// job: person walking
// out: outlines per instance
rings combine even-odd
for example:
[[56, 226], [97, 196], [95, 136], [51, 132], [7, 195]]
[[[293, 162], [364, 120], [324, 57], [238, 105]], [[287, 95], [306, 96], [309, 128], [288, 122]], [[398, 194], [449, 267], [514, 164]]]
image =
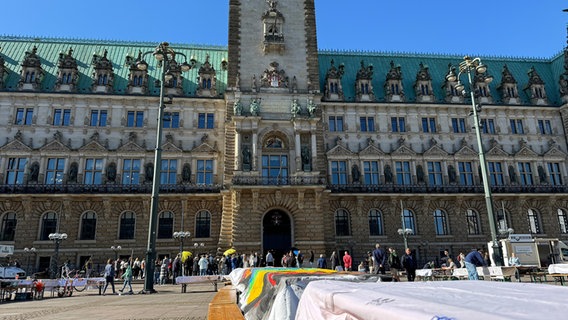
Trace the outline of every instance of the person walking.
[[89, 278], [93, 269], [93, 264], [92, 257], [88, 257], [90, 258], [85, 262], [84, 266], [85, 272], [85, 277], [88, 278]]
[[395, 249], [393, 248], [389, 248], [390, 254], [389, 252], [388, 262], [390, 267], [390, 271], [394, 282], [398, 282], [400, 281], [399, 272], [402, 268], [401, 262]]
[[327, 269], [327, 262], [325, 258], [324, 254], [320, 254], [320, 256], [317, 262], [317, 267], [323, 269]]
[[470, 253], [466, 255], [465, 260], [465, 266], [467, 270], [468, 274], [468, 279], [471, 280], [479, 280], [479, 276], [476, 268], [479, 266], [487, 266], [487, 264], [484, 258], [483, 257], [481, 248], [477, 250], [473, 249]]
[[385, 265], [387, 261], [387, 256], [385, 251], [381, 247], [379, 243], [375, 244], [375, 248], [372, 253], [374, 259], [373, 260], [374, 273], [377, 274], [381, 273], [380, 274], [384, 275], [385, 273]]
[[202, 255], [198, 262], [199, 266], [200, 276], [206, 276], [207, 274], [207, 270], [209, 263], [209, 262], [205, 255]]
[[339, 265], [339, 260], [337, 256], [336, 251], [333, 251], [331, 256], [330, 258], [330, 262], [331, 268], [332, 270], [336, 270]]
[[126, 287], [127, 285], [129, 288], [129, 294], [133, 294], [132, 285], [133, 270], [132, 269], [132, 257], [130, 257], [127, 264], [126, 269], [122, 275], [122, 279], [124, 279], [123, 287], [118, 291], [122, 293]]
[[266, 266], [269, 267], [273, 267], [274, 265], [274, 258], [272, 254], [271, 250], [268, 250], [268, 251], [266, 255]]
[[351, 271], [352, 269], [352, 257], [350, 256], [348, 251], [345, 251], [344, 254], [343, 259], [344, 267], [345, 271]]
[[105, 293], [109, 284], [112, 286], [112, 290], [113, 294], [116, 294], [114, 282], [115, 274], [115, 270], [112, 259], [108, 259], [106, 264], [104, 273], [105, 281], [105, 285], [102, 292], [102, 295], [105, 295]]
[[402, 265], [403, 267], [406, 271], [407, 276], [407, 280], [411, 282], [415, 280], [416, 275], [417, 263], [416, 258], [414, 257], [410, 248], [406, 248], [405, 251], [405, 255], [403, 255], [402, 260]]

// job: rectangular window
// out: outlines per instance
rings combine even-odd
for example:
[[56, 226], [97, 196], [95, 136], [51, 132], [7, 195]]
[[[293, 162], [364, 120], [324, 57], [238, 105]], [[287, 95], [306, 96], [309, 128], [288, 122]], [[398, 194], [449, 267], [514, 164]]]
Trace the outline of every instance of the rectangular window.
[[538, 120], [538, 127], [540, 134], [552, 135], [552, 129], [550, 120]]
[[107, 110], [91, 110], [91, 117], [90, 126], [101, 127], [105, 127], [107, 123]]
[[27, 162], [27, 158], [8, 158], [8, 164], [6, 170], [7, 175], [6, 178], [6, 184], [24, 184], [24, 179], [25, 169]]
[[436, 131], [436, 123], [435, 118], [422, 118], [422, 129], [424, 133], [435, 133]]
[[161, 162], [161, 176], [160, 183], [163, 184], [176, 184], [177, 168], [177, 160], [173, 159], [162, 159]]
[[549, 173], [550, 180], [550, 184], [553, 185], [557, 186], [562, 185], [562, 178], [560, 168], [560, 164], [558, 163], [549, 163], [547, 164]]
[[495, 134], [495, 130], [494, 119], [481, 119], [481, 129], [483, 133], [488, 134]]
[[214, 127], [214, 114], [212, 113], [199, 113], [198, 116], [198, 128], [203, 129], [213, 129]]
[[360, 117], [360, 124], [361, 132], [375, 132], [374, 119], [373, 117]]
[[54, 112], [53, 121], [53, 125], [56, 126], [68, 126], [70, 125], [71, 111], [70, 109], [55, 109]]
[[451, 119], [452, 123], [452, 128], [454, 133], [464, 133], [466, 132], [465, 119], [463, 118], [453, 118]]
[[504, 176], [502, 164], [499, 162], [488, 162], [488, 169], [490, 177], [490, 184], [494, 186], [497, 185], [504, 185]]
[[343, 184], [347, 184], [347, 166], [345, 161], [331, 161], [331, 168], [332, 184], [337, 185]]
[[288, 184], [288, 155], [279, 155], [275, 154], [273, 155], [262, 155], [262, 175], [264, 184]]
[[141, 159], [123, 159], [122, 178], [122, 184], [139, 184], [140, 180], [139, 179], [141, 164]]
[[405, 123], [405, 118], [403, 117], [391, 117], [391, 122], [392, 132], [406, 132]]
[[470, 162], [458, 162], [458, 166], [460, 179], [460, 184], [462, 185], [466, 185], [470, 186], [474, 184], [473, 177], [473, 170], [472, 163]]
[[197, 173], [196, 171], [197, 184], [205, 185], [209, 185], [213, 184], [213, 160], [197, 160]]
[[343, 116], [330, 116], [329, 119], [329, 131], [334, 132], [342, 132], [343, 130]]
[[511, 132], [513, 134], [524, 134], [523, 124], [521, 119], [512, 119], [510, 120]]
[[530, 163], [526, 162], [519, 162], [518, 164], [518, 168], [519, 172], [521, 185], [533, 185], [534, 183], [532, 171]]
[[62, 184], [64, 175], [65, 159], [61, 158], [49, 158], [47, 166], [45, 184]]
[[18, 125], [32, 125], [33, 119], [33, 108], [18, 108], [17, 110], [15, 124]]
[[441, 185], [443, 184], [441, 162], [429, 162], [427, 163], [428, 167], [428, 174], [429, 184], [432, 185]]
[[85, 163], [84, 176], [84, 184], [96, 185], [102, 183], [103, 160], [104, 159], [87, 158]]
[[127, 127], [143, 127], [144, 121], [144, 112], [142, 111], [128, 111], [127, 116]]
[[379, 184], [379, 168], [378, 161], [364, 161], [363, 163], [364, 175], [364, 183], [368, 185], [374, 185]]
[[395, 163], [396, 167], [397, 184], [404, 185], [410, 185], [412, 182], [411, 177], [410, 166], [410, 162], [406, 161], [400, 161]]
[[179, 121], [180, 119], [179, 112], [166, 112], [164, 113], [163, 124], [163, 128], [179, 128]]

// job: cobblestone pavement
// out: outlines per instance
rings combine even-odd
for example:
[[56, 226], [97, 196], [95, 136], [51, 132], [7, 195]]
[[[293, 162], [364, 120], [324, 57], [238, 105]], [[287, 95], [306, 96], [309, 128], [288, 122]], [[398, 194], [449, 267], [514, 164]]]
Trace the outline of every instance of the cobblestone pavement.
[[[108, 288], [105, 296], [98, 295], [98, 289], [89, 289], [82, 292], [75, 291], [71, 297], [58, 298], [56, 294], [53, 298], [50, 293], [46, 292], [43, 300], [11, 301], [0, 303], [0, 320], [26, 320], [30, 319], [57, 320], [78, 319], [83, 320], [100, 319], [111, 320], [134, 319], [138, 320], [147, 319], [180, 320], [184, 319], [191, 320], [202, 320], [207, 319], [207, 311], [209, 303], [215, 294], [212, 284], [197, 284], [188, 286], [186, 293], [182, 293], [179, 285], [173, 285], [155, 286], [156, 294], [137, 294], [144, 288], [142, 283], [133, 283], [134, 295], [113, 295], [108, 293], [113, 291]], [[122, 283], [118, 282], [115, 290], [121, 289]]]

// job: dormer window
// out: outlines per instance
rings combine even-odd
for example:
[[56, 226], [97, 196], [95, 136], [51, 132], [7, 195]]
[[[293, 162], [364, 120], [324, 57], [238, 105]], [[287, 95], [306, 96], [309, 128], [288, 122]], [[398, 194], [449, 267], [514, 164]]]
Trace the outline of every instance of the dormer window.
[[184, 94], [183, 87], [183, 77], [181, 74], [181, 65], [177, 63], [176, 59], [169, 60], [169, 71], [167, 72], [165, 84], [164, 84], [166, 91], [166, 95], [182, 96]]
[[504, 65], [502, 73], [502, 77], [501, 82], [497, 89], [501, 93], [503, 102], [506, 104], [520, 104], [520, 100], [518, 96], [517, 83], [515, 79], [511, 73], [506, 65]]
[[[449, 103], [463, 103], [464, 99], [462, 93], [455, 88], [457, 83], [457, 78], [456, 68], [450, 64], [448, 65], [449, 73], [445, 81], [443, 86], [441, 87], [445, 89], [446, 96], [445, 97], [445, 101]], [[456, 81], [448, 81], [448, 77], [455, 77]]]
[[400, 66], [395, 66], [394, 61], [390, 61], [391, 68], [387, 74], [386, 79], [384, 86], [385, 90], [385, 98], [387, 102], [401, 102], [405, 101], [404, 90], [402, 84], [402, 74]]
[[422, 63], [419, 64], [420, 68], [416, 76], [415, 86], [415, 90], [417, 102], [434, 102], [435, 99], [433, 94], [431, 77], [429, 73], [429, 68]]
[[475, 70], [474, 81], [475, 93], [479, 98], [479, 103], [493, 103], [493, 100], [490, 89], [489, 84], [493, 78], [493, 77], [488, 74], [488, 72], [480, 73]]
[[208, 54], [206, 60], [200, 68], [198, 72], [199, 78], [198, 76], [199, 85], [196, 93], [198, 96], [202, 96], [213, 97], [217, 95], [216, 84], [216, 71], [209, 61], [210, 58]]
[[2, 55], [0, 53], [0, 89], [4, 88], [4, 84], [8, 74], [8, 71], [6, 67], [5, 66], [5, 61]]
[[324, 95], [323, 99], [327, 101], [342, 101], [344, 97], [341, 83], [341, 79], [344, 73], [344, 67], [342, 63], [337, 69], [334, 64], [334, 60], [331, 60], [331, 65], [327, 72], [325, 80]]
[[41, 82], [44, 74], [39, 56], [37, 54], [37, 47], [33, 46], [32, 52], [26, 52], [25, 55], [24, 60], [21, 65], [22, 69], [20, 75], [20, 80], [18, 83], [18, 90], [30, 90], [35, 91], [41, 89]]
[[532, 68], [528, 71], [529, 81], [524, 90], [529, 97], [531, 103], [535, 105], [548, 105], [547, 97], [545, 89], [545, 84], [538, 73], [534, 67], [530, 67]]
[[70, 48], [66, 55], [63, 51], [59, 54], [58, 67], [59, 68], [55, 88], [56, 91], [69, 92], [75, 92], [79, 73], [76, 60], [72, 55], [74, 49]]
[[109, 51], [105, 50], [102, 57], [96, 54], [93, 55], [93, 60], [92, 62], [94, 66], [93, 79], [93, 83], [91, 87], [92, 92], [99, 93], [112, 93], [113, 91], [114, 72], [113, 71], [112, 63], [107, 57], [108, 52]]
[[[148, 90], [148, 79], [147, 64], [142, 58], [142, 53], [143, 52], [139, 51], [138, 57], [133, 63], [129, 63], [130, 65], [129, 71], [130, 71], [128, 78], [129, 80], [127, 88], [127, 92], [130, 94], [146, 94]], [[145, 63], [146, 67], [142, 68], [138, 66]], [[127, 56], [127, 61], [132, 61], [128, 59], [132, 57]]]
[[372, 85], [373, 69], [373, 65], [365, 66], [363, 61], [361, 61], [361, 67], [357, 73], [356, 77], [355, 90], [356, 93], [355, 98], [356, 101], [374, 101], [375, 98]]
[[269, 8], [264, 14], [262, 18], [263, 22], [263, 30], [264, 36], [263, 47], [264, 53], [275, 52], [283, 52], [285, 48], [284, 41], [284, 35], [282, 31], [284, 22], [284, 17], [281, 12], [276, 9], [277, 1], [267, 1]]

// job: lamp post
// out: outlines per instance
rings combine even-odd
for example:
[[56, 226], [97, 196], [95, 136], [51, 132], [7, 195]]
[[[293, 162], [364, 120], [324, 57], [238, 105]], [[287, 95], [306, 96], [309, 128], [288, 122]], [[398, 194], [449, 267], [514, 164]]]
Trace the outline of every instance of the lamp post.
[[[481, 111], [481, 105], [475, 103], [475, 92], [471, 73], [476, 72], [479, 74], [484, 74], [488, 68], [482, 63], [480, 58], [472, 58], [465, 56], [463, 61], [459, 64], [459, 72], [457, 76], [452, 68], [446, 77], [449, 82], [457, 82], [454, 88], [465, 96], [467, 93], [464, 86], [459, 79], [461, 75], [466, 73], [468, 77], [469, 89], [472, 107], [472, 111], [474, 126], [477, 140], [481, 174], [485, 196], [486, 206], [488, 217], [492, 243], [493, 255], [493, 260], [497, 266], [503, 266], [503, 261], [500, 244], [497, 237], [497, 232], [493, 207], [491, 190], [488, 177], [487, 168], [481, 134], [479, 115]], [[494, 78], [491, 76], [486, 76], [484, 81], [489, 84]]]
[[123, 248], [120, 245], [118, 246], [112, 246], [110, 247], [111, 249], [114, 253], [114, 261], [116, 262], [118, 259], [118, 252]]
[[[31, 255], [35, 255], [36, 251], [36, 248], [32, 247], [33, 248], [29, 248], [25, 247], [24, 250], [25, 254], [27, 257], [27, 267], [26, 272], [27, 270], [28, 275], [32, 273], [30, 270], [30, 257]], [[34, 264], [35, 266], [35, 261]]]
[[58, 233], [52, 233], [48, 235], [48, 238], [54, 242], [55, 244], [55, 248], [54, 255], [51, 260], [51, 278], [56, 278], [57, 274], [58, 264], [58, 259], [60, 244], [62, 241], [67, 239], [68, 235], [65, 233], [60, 233], [56, 232]]
[[175, 59], [176, 54], [183, 56], [186, 61], [181, 64], [180, 69], [184, 72], [188, 71], [193, 67], [187, 61], [187, 57], [182, 53], [177, 53], [171, 48], [167, 42], [162, 42], [152, 51], [145, 52], [144, 54], [140, 54], [139, 58], [134, 62], [139, 70], [146, 70], [148, 65], [142, 58], [151, 53], [158, 62], [158, 67], [161, 68], [160, 81], [159, 109], [158, 110], [156, 140], [155, 154], [152, 183], [152, 190], [148, 234], [148, 239], [146, 257], [145, 273], [144, 288], [143, 293], [155, 293], [153, 279], [156, 255], [156, 230], [158, 215], [159, 192], [161, 175], [161, 147], [163, 124], [163, 119], [165, 104], [171, 104], [173, 100], [169, 97], [165, 99], [165, 82], [170, 81], [173, 77], [171, 66], [177, 66]]
[[[194, 246], [195, 250], [193, 251], [197, 251], [199, 249], [197, 248], [202, 248], [202, 250], [205, 246], [205, 244], [203, 243], [194, 243]], [[197, 253], [194, 253], [194, 257], [195, 255]]]
[[413, 234], [413, 230], [409, 228], [399, 228], [397, 231], [399, 235], [400, 235], [403, 237], [404, 245], [404, 249], [408, 248], [407, 237], [412, 234]]
[[184, 241], [187, 237], [189, 239], [191, 235], [191, 232], [187, 231], [177, 231], [179, 232], [174, 232], [173, 235], [174, 239], [175, 239], [179, 240], [180, 244], [179, 249], [180, 255], [183, 251], [183, 247]]

